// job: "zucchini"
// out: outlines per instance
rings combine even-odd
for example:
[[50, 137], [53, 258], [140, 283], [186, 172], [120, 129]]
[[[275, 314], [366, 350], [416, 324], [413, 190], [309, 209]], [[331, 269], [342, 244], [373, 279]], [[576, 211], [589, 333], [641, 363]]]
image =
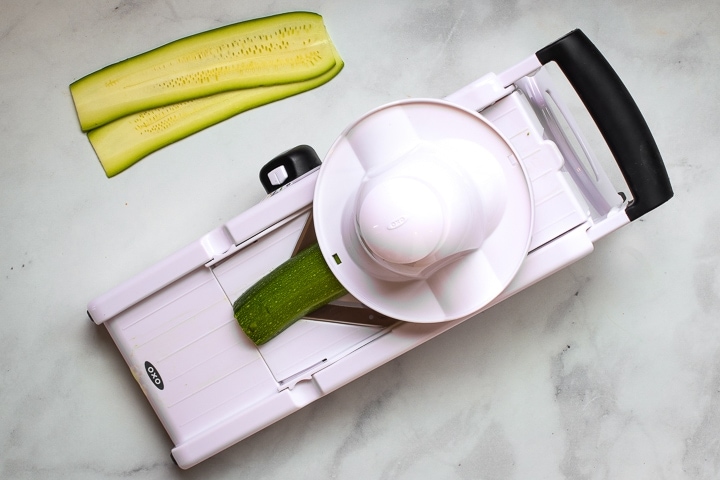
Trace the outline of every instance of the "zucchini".
[[69, 85], [82, 130], [87, 131], [129, 114], [230, 90], [303, 81], [320, 75], [331, 69], [335, 63], [332, 44], [320, 15], [307, 12], [292, 12], [233, 24], [178, 40], [104, 68]]
[[233, 304], [234, 315], [243, 331], [257, 345], [264, 344], [308, 313], [348, 293], [334, 275], [323, 257], [318, 244], [316, 243], [300, 252], [265, 276], [243, 293]]
[[88, 132], [88, 138], [108, 177], [118, 174], [151, 153], [174, 142], [240, 113], [262, 105], [298, 94], [317, 87], [329, 81], [340, 72], [344, 64], [339, 55], [334, 53], [335, 64], [328, 72], [307, 80], [286, 84], [230, 91], [137, 113], [126, 116]]

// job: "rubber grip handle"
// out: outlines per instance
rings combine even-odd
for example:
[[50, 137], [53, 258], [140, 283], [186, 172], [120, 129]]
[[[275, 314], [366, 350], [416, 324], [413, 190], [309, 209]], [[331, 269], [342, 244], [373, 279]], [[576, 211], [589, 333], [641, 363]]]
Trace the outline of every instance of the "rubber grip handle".
[[655, 141], [644, 118], [632, 97], [616, 73], [601, 53], [581, 30], [575, 30], [535, 53], [542, 65], [554, 61], [566, 76], [598, 127], [617, 163], [633, 196], [626, 210], [626, 214], [631, 221], [638, 218], [672, 198], [673, 192], [665, 166]]

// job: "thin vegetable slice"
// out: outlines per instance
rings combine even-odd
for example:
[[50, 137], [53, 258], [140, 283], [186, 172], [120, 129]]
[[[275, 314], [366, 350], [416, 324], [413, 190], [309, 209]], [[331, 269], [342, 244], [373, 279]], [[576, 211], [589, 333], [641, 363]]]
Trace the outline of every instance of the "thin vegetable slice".
[[327, 72], [335, 65], [333, 47], [320, 15], [307, 12], [293, 12], [234, 24], [181, 39], [104, 68], [73, 83], [70, 88], [82, 129], [87, 131], [129, 114], [231, 90], [304, 81]]
[[234, 315], [243, 331], [257, 346], [266, 343], [305, 315], [330, 302], [348, 293], [334, 275], [323, 257], [318, 244], [313, 244], [275, 269], [252, 286], [233, 303]]
[[126, 116], [88, 132], [88, 137], [108, 177], [112, 177], [128, 168], [149, 154], [165, 146], [247, 110], [313, 89], [331, 80], [342, 70], [344, 64], [338, 53], [334, 52], [335, 64], [330, 70], [319, 76], [299, 82], [265, 87], [261, 87], [218, 93], [214, 95], [154, 109]]

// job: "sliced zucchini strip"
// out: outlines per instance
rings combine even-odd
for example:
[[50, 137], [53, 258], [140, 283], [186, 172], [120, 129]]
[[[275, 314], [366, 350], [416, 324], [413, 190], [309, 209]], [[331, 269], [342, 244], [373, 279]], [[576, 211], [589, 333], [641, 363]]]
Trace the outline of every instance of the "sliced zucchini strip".
[[292, 12], [238, 23], [184, 38], [104, 68], [73, 83], [70, 88], [82, 130], [87, 131], [126, 115], [231, 90], [299, 82], [321, 75], [331, 69], [335, 63], [332, 44], [320, 15], [307, 12]]
[[317, 87], [329, 81], [339, 73], [345, 64], [336, 51], [333, 57], [335, 62], [332, 68], [319, 76], [299, 82], [279, 85], [238, 90], [220, 93], [206, 97], [144, 111], [121, 118], [88, 132], [88, 137], [108, 177], [112, 177], [128, 168], [152, 152], [235, 115], [259, 106], [292, 96]]

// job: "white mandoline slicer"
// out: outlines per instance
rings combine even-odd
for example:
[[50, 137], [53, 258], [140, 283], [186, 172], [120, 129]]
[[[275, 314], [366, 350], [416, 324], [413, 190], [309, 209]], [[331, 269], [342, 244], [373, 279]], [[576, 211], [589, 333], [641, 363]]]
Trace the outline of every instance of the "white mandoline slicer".
[[[609, 64], [581, 31], [576, 30], [499, 75], [489, 74], [445, 98], [398, 101], [373, 110], [345, 130], [320, 165], [311, 148], [302, 145], [276, 158], [261, 170], [261, 182], [271, 194], [265, 200], [89, 304], [88, 313], [95, 323], [105, 325], [175, 445], [171, 455], [179, 466], [187, 469], [590, 253], [596, 240], [650, 211], [673, 196], [661, 156], [637, 106]], [[233, 316], [232, 304], [244, 290], [316, 238], [332, 271], [351, 294], [307, 316], [259, 348], [243, 334]], [[544, 64], [556, 62], [598, 126], [625, 179], [631, 198], [618, 194], [589, 149], [554, 88]]]

